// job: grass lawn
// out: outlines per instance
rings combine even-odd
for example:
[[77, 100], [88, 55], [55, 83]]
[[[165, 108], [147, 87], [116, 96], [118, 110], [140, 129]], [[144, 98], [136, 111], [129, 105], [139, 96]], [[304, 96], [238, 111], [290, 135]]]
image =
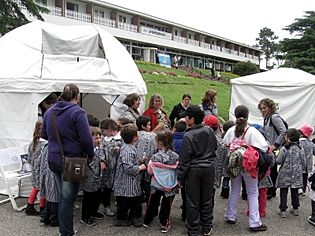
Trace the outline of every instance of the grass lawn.
[[[191, 103], [199, 105], [200, 104], [206, 90], [211, 89], [215, 89], [218, 93], [217, 99], [217, 103], [219, 110], [219, 116], [225, 118], [223, 119], [228, 120], [228, 112], [230, 104], [230, 85], [228, 84], [210, 80], [194, 78], [190, 77], [186, 77], [187, 72], [183, 70], [179, 69], [170, 69], [162, 67], [158, 65], [148, 64], [142, 63], [137, 62], [138, 67], [148, 72], [153, 71], [175, 72], [178, 76], [155, 75], [147, 73], [142, 74], [143, 78], [146, 83], [148, 91], [148, 94], [146, 98], [147, 103], [146, 106], [147, 107], [150, 98], [152, 94], [157, 93], [161, 94], [164, 99], [164, 109], [169, 115], [174, 105], [178, 104], [181, 100], [184, 93], [189, 93], [192, 97]], [[222, 77], [224, 76], [222, 73]]]

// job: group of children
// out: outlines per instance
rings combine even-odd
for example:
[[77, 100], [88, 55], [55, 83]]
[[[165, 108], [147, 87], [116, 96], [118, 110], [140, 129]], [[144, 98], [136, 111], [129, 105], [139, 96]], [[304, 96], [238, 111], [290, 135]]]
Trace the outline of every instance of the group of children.
[[[116, 121], [109, 118], [102, 121], [99, 128], [99, 122], [91, 115], [89, 121], [95, 149], [95, 156], [89, 163], [89, 172], [87, 180], [81, 187], [83, 193], [81, 223], [90, 226], [95, 225], [97, 220], [103, 219], [105, 215], [111, 217], [116, 215], [115, 226], [128, 226], [132, 224], [136, 227], [148, 227], [155, 217], [159, 216], [162, 233], [168, 232], [171, 226], [170, 215], [172, 203], [175, 195], [179, 189], [177, 183], [176, 173], [184, 132], [186, 128], [185, 121], [181, 120], [174, 124], [174, 132], [161, 129], [150, 132], [150, 118], [143, 116], [139, 116], [134, 124], [123, 118]], [[311, 183], [310, 194], [312, 201], [312, 215], [307, 220], [315, 226], [315, 196], [313, 162], [312, 158], [315, 153], [315, 146], [309, 139], [314, 129], [307, 125], [298, 129], [288, 129], [285, 137], [286, 143], [280, 150], [279, 155], [275, 157], [275, 161], [280, 167], [276, 187], [280, 188], [280, 207], [279, 215], [286, 217], [288, 191], [290, 187], [293, 207], [292, 213], [297, 216], [299, 204], [299, 189], [305, 192], [307, 188], [307, 181]], [[32, 142], [29, 147], [29, 161], [32, 165], [33, 183], [33, 188], [29, 198], [26, 214], [31, 215], [39, 214], [33, 206], [38, 192], [40, 192], [40, 199], [41, 221], [52, 226], [58, 226], [58, 199], [59, 195], [54, 177], [47, 164], [47, 142], [40, 139], [41, 121], [37, 121]], [[222, 188], [221, 196], [227, 197], [229, 186], [229, 178], [223, 167], [223, 163], [228, 155], [228, 150], [222, 142], [222, 136], [234, 123], [230, 121], [223, 124], [223, 132], [216, 116], [207, 115], [204, 120], [204, 124], [212, 128], [216, 135], [218, 146], [215, 164], [215, 181], [214, 188]], [[258, 191], [261, 198], [259, 211], [262, 218], [266, 215], [266, 190], [268, 186], [268, 171], [266, 176], [259, 181], [259, 188], [265, 191]], [[183, 202], [182, 207], [182, 220], [186, 219], [185, 187], [181, 189]], [[112, 191], [114, 193], [116, 205], [116, 214], [110, 207]], [[104, 214], [100, 213], [99, 210], [101, 203], [104, 207]], [[146, 206], [144, 217], [142, 206], [144, 202]]]

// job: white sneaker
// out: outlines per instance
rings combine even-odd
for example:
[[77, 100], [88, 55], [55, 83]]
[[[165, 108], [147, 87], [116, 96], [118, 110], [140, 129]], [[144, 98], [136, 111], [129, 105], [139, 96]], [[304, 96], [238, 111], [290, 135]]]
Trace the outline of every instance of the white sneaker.
[[291, 213], [295, 216], [299, 216], [299, 210], [297, 209], [292, 209], [294, 208], [290, 209], [290, 213]]
[[283, 218], [287, 218], [286, 211], [282, 211], [280, 210], [276, 213], [279, 215]]

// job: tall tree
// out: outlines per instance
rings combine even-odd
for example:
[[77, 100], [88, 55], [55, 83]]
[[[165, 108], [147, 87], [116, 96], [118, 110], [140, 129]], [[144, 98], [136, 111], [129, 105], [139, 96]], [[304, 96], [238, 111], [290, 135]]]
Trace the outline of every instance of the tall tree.
[[276, 41], [278, 38], [270, 28], [264, 27], [264, 28], [260, 30], [258, 39], [257, 37], [256, 40], [258, 42], [257, 46], [264, 52], [266, 61], [266, 68], [268, 68], [269, 62], [271, 58], [273, 58], [277, 50], [278, 44]]
[[315, 75], [315, 11], [306, 11], [304, 16], [302, 18], [298, 18], [291, 24], [283, 29], [288, 31], [296, 37], [290, 39], [286, 38], [280, 42], [280, 49], [283, 54], [283, 58], [285, 61], [284, 66], [288, 67], [297, 68], [313, 74]]
[[2, 35], [13, 29], [29, 22], [29, 21], [23, 12], [22, 13], [21, 7], [25, 7], [28, 12], [29, 13], [33, 16], [40, 20], [43, 20], [41, 13], [45, 13], [49, 12], [49, 10], [43, 6], [38, 4], [33, 1], [35, 0], [16, 0], [18, 1], [10, 0], [0, 0], [0, 31], [1, 35]]

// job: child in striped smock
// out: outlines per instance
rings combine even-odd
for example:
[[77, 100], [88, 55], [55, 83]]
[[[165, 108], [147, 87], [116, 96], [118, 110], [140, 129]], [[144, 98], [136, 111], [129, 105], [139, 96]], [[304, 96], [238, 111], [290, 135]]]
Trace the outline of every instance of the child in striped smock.
[[142, 218], [141, 220], [142, 212], [141, 197], [142, 193], [140, 184], [142, 171], [146, 170], [146, 166], [143, 164], [141, 164], [137, 154], [135, 146], [134, 146], [138, 139], [138, 131], [137, 127], [133, 124], [127, 124], [122, 127], [120, 134], [124, 142], [121, 148], [119, 157], [117, 160], [117, 165], [114, 183], [114, 193], [116, 197], [117, 207], [117, 218], [114, 226], [128, 226], [132, 224], [136, 227], [142, 227]]
[[101, 148], [102, 152], [100, 153], [100, 157], [103, 164], [106, 163], [106, 169], [103, 170], [100, 184], [101, 192], [101, 202], [104, 207], [104, 212], [106, 216], [113, 217], [114, 213], [110, 206], [110, 202], [114, 179], [116, 167], [117, 159], [119, 157], [120, 149], [122, 144], [122, 140], [119, 132], [119, 128], [115, 120], [108, 118], [101, 122], [101, 127], [103, 135]]

